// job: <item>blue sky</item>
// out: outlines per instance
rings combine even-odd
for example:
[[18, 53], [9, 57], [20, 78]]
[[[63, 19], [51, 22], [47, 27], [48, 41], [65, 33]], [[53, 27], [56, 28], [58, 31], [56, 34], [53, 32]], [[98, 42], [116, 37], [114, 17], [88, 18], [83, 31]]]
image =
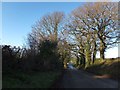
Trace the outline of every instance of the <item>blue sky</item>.
[[[26, 38], [28, 33], [31, 32], [31, 26], [35, 24], [36, 21], [40, 19], [40, 18], [46, 14], [48, 14], [50, 12], [58, 11], [62, 11], [66, 13], [64, 14], [68, 14], [73, 10], [81, 5], [83, 5], [83, 3], [72, 3], [74, 2], [70, 3], [71, 2], [65, 3], [66, 2], [62, 3], [63, 2], [59, 3], [59, 2], [54, 3], [50, 2], [46, 3], [38, 2], [35, 3], [31, 2], [33, 3], [27, 2], [28, 3], [23, 2], [25, 3], [20, 2], [12, 3], [14, 2], [10, 2], [8, 3], [2, 3], [2, 44], [7, 44], [15, 46], [21, 46], [26, 42]], [[112, 49], [108, 52], [107, 52], [106, 56], [109, 57], [117, 57], [118, 55], [118, 48], [114, 48]], [[110, 54], [109, 52], [114, 52], [114, 54]]]
[[36, 21], [40, 19], [43, 15], [48, 14], [50, 12], [58, 11], [62, 11], [66, 13], [67, 14], [69, 13], [74, 9], [82, 4], [83, 3], [49, 3], [51, 2], [47, 3], [39, 3], [41, 2], [33, 3], [20, 3], [16, 2], [18, 3], [3, 3], [2, 6], [2, 25], [3, 23], [2, 31], [3, 29], [2, 34], [3, 41], [2, 39], [3, 44], [18, 45], [16, 46], [23, 45], [24, 42], [25, 44], [25, 39], [27, 34], [30, 32], [31, 32], [31, 26], [35, 24]]

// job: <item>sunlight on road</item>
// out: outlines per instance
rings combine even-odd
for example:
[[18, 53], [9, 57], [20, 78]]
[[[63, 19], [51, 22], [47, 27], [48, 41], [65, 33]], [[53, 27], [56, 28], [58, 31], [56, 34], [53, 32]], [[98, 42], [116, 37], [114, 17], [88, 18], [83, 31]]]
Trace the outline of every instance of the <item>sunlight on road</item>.
[[94, 78], [110, 78], [111, 76], [107, 74], [103, 74], [105, 75], [96, 75], [92, 77]]

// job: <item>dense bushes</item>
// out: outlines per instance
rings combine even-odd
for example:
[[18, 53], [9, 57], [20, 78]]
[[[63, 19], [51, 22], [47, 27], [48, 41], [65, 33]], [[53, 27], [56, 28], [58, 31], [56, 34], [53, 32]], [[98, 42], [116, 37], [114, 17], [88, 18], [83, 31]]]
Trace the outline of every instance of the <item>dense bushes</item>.
[[2, 63], [3, 69], [2, 67], [3, 71], [3, 72], [15, 69], [19, 68], [18, 67], [18, 65], [17, 65], [19, 62], [19, 58], [18, 60], [17, 54], [18, 52], [15, 53], [14, 49], [8, 45], [6, 45], [2, 47]]
[[49, 71], [54, 70], [61, 70], [63, 68], [63, 64], [61, 59], [60, 61], [60, 56], [57, 49], [57, 42], [53, 42], [48, 40], [45, 40], [41, 42], [36, 52], [36, 50], [29, 49], [25, 49], [13, 47], [6, 45], [2, 46], [2, 55], [3, 63], [2, 61], [3, 67], [3, 74], [7, 73], [12, 70], [14, 71], [15, 70], [26, 71], [24, 72], [29, 71], [46, 71], [51, 70]]
[[[40, 44], [38, 49], [40, 50], [38, 53], [37, 57], [36, 58], [37, 62], [39, 62], [39, 60], [40, 58], [42, 62], [41, 63], [43, 64], [41, 64], [44, 70], [50, 70], [61, 69], [63, 67], [62, 64], [62, 60], [60, 60], [60, 56], [58, 52], [57, 43], [58, 42], [54, 42], [47, 40], [44, 41]], [[39, 63], [36, 63], [39, 67], [40, 66]]]

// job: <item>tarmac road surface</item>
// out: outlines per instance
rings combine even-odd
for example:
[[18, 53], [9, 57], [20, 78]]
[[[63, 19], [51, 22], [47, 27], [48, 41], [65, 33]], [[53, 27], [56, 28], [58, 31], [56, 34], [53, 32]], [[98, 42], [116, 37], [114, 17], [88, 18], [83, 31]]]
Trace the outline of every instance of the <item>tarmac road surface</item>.
[[57, 87], [60, 88], [118, 88], [118, 82], [114, 80], [111, 79], [98, 76], [96, 76], [94, 75], [81, 70], [69, 69], [67, 69], [64, 74]]

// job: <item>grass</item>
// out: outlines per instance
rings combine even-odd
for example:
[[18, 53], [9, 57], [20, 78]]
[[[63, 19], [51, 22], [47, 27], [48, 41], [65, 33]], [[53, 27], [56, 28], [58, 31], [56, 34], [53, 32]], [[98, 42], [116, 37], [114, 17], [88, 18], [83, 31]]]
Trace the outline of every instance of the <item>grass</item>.
[[19, 72], [15, 72], [12, 74], [4, 75], [3, 78], [2, 82], [3, 88], [50, 88], [51, 86], [59, 75], [62, 73], [60, 72], [56, 72], [51, 71], [47, 72], [40, 72], [28, 73], [30, 74], [26, 73]]
[[86, 71], [99, 75], [106, 75], [104, 74], [110, 75], [111, 78], [115, 79], [119, 79], [120, 81], [120, 75], [119, 68], [118, 68], [120, 65], [120, 59], [118, 59], [112, 60], [108, 59], [103, 61], [99, 60], [96, 60], [94, 64], [92, 65], [91, 65], [85, 69]]

